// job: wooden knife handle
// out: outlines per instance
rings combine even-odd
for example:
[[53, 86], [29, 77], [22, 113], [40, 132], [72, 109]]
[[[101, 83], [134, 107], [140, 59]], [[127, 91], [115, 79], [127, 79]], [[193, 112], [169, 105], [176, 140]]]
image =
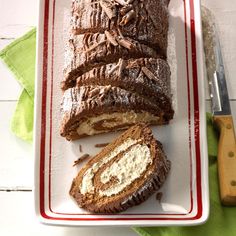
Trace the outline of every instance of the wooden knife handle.
[[223, 205], [227, 205], [229, 206], [236, 205], [236, 144], [234, 128], [233, 120], [231, 114], [226, 116], [214, 116], [214, 121], [218, 127], [220, 132], [220, 136], [218, 148], [218, 170], [220, 189], [220, 193], [221, 201]]

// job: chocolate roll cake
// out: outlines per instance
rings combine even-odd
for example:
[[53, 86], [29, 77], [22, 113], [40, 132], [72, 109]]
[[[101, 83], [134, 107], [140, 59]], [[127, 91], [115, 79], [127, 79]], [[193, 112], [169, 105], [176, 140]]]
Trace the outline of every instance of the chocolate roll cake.
[[99, 0], [101, 1], [93, 0], [74, 0], [72, 6], [72, 30], [74, 34], [95, 33], [104, 33], [105, 31], [118, 30], [126, 37], [131, 38], [156, 49], [160, 55], [166, 56], [168, 24], [168, 9], [167, 9], [169, 1], [165, 0]]
[[133, 206], [141, 204], [143, 202], [162, 186], [167, 176], [170, 169], [170, 162], [166, 158], [161, 143], [156, 140], [153, 136], [150, 128], [143, 124], [139, 124], [132, 127], [124, 133], [118, 138], [106, 147], [83, 167], [73, 181], [70, 191], [70, 195], [75, 199], [79, 206], [91, 212], [100, 213], [114, 213], [123, 211]]
[[130, 91], [144, 97], [160, 107], [164, 112], [166, 117], [173, 118], [173, 111], [171, 102], [170, 79], [170, 69], [168, 64], [164, 59], [143, 58], [139, 59], [134, 59], [126, 60], [120, 59], [118, 62], [109, 64], [95, 68], [77, 78], [76, 86], [96, 85], [101, 86], [110, 85], [114, 87], [119, 87], [126, 90]]
[[107, 33], [102, 34], [96, 33], [97, 34], [87, 33], [85, 34], [72, 36], [66, 48], [66, 56], [64, 74], [64, 78], [61, 84], [62, 89], [64, 90], [75, 85], [75, 81], [77, 77], [85, 73], [94, 68], [104, 65], [118, 61], [120, 58], [125, 59], [147, 57], [158, 58], [159, 56], [155, 50], [141, 43], [130, 38], [125, 37], [117, 35], [116, 32], [109, 32], [109, 37]]
[[140, 122], [145, 122], [149, 124], [167, 124], [169, 121], [169, 116], [164, 113], [159, 107], [159, 106], [136, 94], [120, 88], [118, 87], [114, 87], [110, 86], [82, 86], [78, 88], [71, 88], [65, 91], [62, 103], [62, 107], [63, 117], [61, 127], [61, 135], [68, 140], [78, 139], [85, 136], [114, 131], [121, 130]]
[[72, 32], [66, 47], [64, 77], [61, 83], [61, 87], [64, 92], [62, 104], [62, 118], [60, 134], [68, 140], [73, 140], [85, 136], [125, 129], [139, 122], [158, 125], [167, 124], [173, 117], [174, 113], [171, 102], [170, 79], [170, 69], [166, 60], [168, 21], [168, 8], [169, 0], [74, 0], [72, 6]]

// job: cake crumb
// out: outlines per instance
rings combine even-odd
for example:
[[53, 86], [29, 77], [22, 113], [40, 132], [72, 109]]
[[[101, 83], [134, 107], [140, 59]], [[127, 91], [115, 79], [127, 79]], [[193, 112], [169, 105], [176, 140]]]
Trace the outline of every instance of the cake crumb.
[[159, 202], [160, 204], [163, 194], [162, 192], [158, 192], [156, 195], [156, 200], [160, 201]]
[[119, 61], [118, 75], [118, 77], [121, 77], [122, 75], [123, 69], [125, 68], [125, 64], [124, 60], [120, 58]]
[[80, 157], [75, 161], [74, 162], [73, 167], [79, 164], [86, 159], [90, 157], [90, 155], [89, 154], [85, 154]]
[[108, 145], [110, 143], [101, 143], [99, 144], [95, 144], [95, 147], [98, 148], [104, 147]]

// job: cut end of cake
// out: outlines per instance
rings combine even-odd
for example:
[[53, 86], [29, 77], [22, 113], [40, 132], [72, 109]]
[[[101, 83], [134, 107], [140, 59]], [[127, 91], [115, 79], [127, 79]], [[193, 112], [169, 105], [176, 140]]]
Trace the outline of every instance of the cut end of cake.
[[61, 124], [61, 135], [69, 140], [77, 139], [86, 136], [126, 129], [131, 126], [137, 123], [142, 122], [149, 124], [156, 125], [166, 124], [169, 122], [169, 118], [165, 116], [165, 114], [158, 105], [151, 102], [147, 99], [129, 91], [117, 87], [107, 86], [82, 86], [78, 88], [73, 88], [66, 90], [63, 98], [62, 107], [63, 118]]
[[114, 141], [108, 145], [98, 154], [83, 167], [77, 176], [73, 181], [70, 191], [70, 195], [75, 199], [79, 206], [91, 212], [104, 213], [111, 213], [123, 211], [133, 206], [141, 204], [144, 201], [160, 188], [165, 180], [170, 169], [170, 163], [166, 158], [161, 144], [153, 137], [151, 129], [147, 125], [140, 123], [130, 128]]

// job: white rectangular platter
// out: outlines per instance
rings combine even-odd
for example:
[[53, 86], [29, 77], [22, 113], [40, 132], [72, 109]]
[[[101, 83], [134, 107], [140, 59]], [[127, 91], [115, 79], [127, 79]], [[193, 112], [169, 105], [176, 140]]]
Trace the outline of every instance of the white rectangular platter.
[[68, 27], [71, 0], [41, 0], [40, 5], [37, 44], [37, 73], [35, 119], [35, 201], [36, 213], [42, 222], [52, 224], [91, 226], [104, 225], [108, 226], [117, 225], [130, 226], [183, 225], [193, 225], [205, 222], [209, 213], [207, 145], [206, 138], [204, 81], [201, 26], [200, 2], [195, 0], [171, 0], [169, 7], [170, 15], [168, 58], [172, 73], [172, 88], [175, 113], [174, 119], [168, 125], [160, 127], [153, 127], [153, 131], [156, 138], [161, 141], [168, 158], [173, 164], [167, 180], [161, 190], [163, 196], [160, 203], [155, 199], [155, 194], [142, 204], [119, 214], [92, 214], [79, 208], [69, 195], [69, 190], [73, 179], [77, 174], [80, 167], [72, 167], [74, 161], [81, 155], [79, 145], [83, 146], [83, 152], [94, 156], [100, 150], [93, 145], [100, 143], [106, 143], [117, 137], [118, 133], [99, 135], [71, 142], [60, 137], [59, 128], [61, 116], [60, 111], [60, 104], [62, 96], [60, 84], [63, 75], [64, 53], [64, 48]]

